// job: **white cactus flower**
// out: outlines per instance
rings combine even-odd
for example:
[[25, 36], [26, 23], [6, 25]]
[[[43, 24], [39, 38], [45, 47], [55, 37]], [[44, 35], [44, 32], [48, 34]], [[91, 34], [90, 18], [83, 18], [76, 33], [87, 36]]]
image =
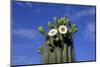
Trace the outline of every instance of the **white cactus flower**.
[[66, 34], [68, 29], [67, 28], [65, 25], [61, 25], [59, 28], [59, 32], [62, 34]]
[[57, 33], [58, 32], [57, 29], [51, 29], [48, 34], [50, 36], [55, 36]]

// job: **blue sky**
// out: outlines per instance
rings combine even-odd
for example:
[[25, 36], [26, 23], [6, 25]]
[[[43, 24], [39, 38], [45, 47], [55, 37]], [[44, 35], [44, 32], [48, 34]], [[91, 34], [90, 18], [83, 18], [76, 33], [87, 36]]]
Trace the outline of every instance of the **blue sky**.
[[75, 5], [65, 4], [67, 5], [61, 4], [52, 4], [44, 3], [26, 2], [19, 2], [13, 1], [12, 4], [12, 49], [12, 65], [19, 65], [36, 64], [41, 64], [42, 59], [41, 56], [37, 51], [39, 46], [40, 46], [45, 42], [45, 38], [42, 34], [37, 31], [39, 30], [37, 30], [39, 26], [43, 26], [46, 30], [48, 33], [49, 29], [47, 25], [47, 22], [50, 21], [52, 22], [53, 21], [53, 17], [55, 16], [59, 18], [63, 16], [67, 16], [71, 21], [72, 23], [76, 24], [77, 28], [78, 28], [78, 32], [74, 34], [74, 45], [75, 55], [76, 61], [88, 61], [95, 60], [95, 19], [96, 21], [95, 14], [96, 16], [95, 10], [95, 6], [89, 6]]

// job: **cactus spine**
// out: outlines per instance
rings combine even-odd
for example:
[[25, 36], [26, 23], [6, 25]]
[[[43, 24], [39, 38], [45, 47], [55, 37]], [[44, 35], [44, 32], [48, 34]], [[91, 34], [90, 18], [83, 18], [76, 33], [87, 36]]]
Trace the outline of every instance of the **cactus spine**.
[[65, 17], [62, 17], [58, 19], [59, 18], [54, 17], [54, 19], [55, 25], [51, 24], [51, 22], [48, 22], [48, 26], [50, 29], [51, 30], [47, 33], [49, 34], [47, 34], [42, 26], [41, 25], [38, 29], [41, 33], [45, 35], [46, 38], [45, 43], [45, 44], [41, 46], [41, 50], [39, 47], [39, 52], [42, 56], [43, 58], [41, 59], [43, 59], [42, 63], [44, 64], [59, 63], [63, 63], [74, 62], [75, 60], [73, 46], [73, 40], [72, 42], [73, 38], [73, 34], [77, 31], [76, 25], [75, 27], [75, 24], [71, 24], [69, 19]]

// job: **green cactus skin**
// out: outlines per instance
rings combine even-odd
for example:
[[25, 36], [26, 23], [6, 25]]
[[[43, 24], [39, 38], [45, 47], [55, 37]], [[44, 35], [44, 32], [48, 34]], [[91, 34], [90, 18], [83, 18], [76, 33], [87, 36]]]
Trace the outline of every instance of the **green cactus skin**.
[[55, 27], [50, 23], [52, 22], [48, 22], [48, 26], [51, 30], [52, 29]]
[[68, 46], [68, 62], [72, 62], [72, 51], [71, 46]]
[[49, 59], [50, 47], [46, 44], [44, 44], [43, 49], [43, 55], [42, 53], [43, 57], [43, 64], [48, 64], [49, 63]]
[[72, 47], [70, 45], [68, 48], [68, 62], [74, 62], [75, 61], [74, 56], [74, 52]]
[[72, 62], [75, 62], [75, 57], [74, 52], [74, 48], [72, 46]]
[[49, 64], [53, 63], [52, 62], [52, 53], [49, 53], [49, 59], [48, 57], [49, 61]]
[[56, 54], [55, 51], [50, 53], [52, 54], [50, 55], [51, 57], [51, 63], [56, 63], [56, 59], [55, 61], [56, 57]]
[[43, 34], [45, 33], [45, 32], [44, 28], [41, 26], [37, 29]]
[[68, 56], [67, 51], [68, 53], [68, 48], [67, 44], [64, 44], [64, 47], [62, 48], [64, 48], [62, 53], [63, 57], [62, 55], [62, 61], [63, 63], [68, 62]]
[[50, 42], [52, 47], [54, 47], [54, 43], [52, 42], [54, 42], [54, 38], [52, 37], [51, 36], [49, 40]]
[[41, 54], [42, 54], [42, 52], [43, 48], [41, 47], [38, 48], [38, 53]]
[[53, 27], [57, 29], [58, 29], [60, 25], [64, 25], [68, 26], [67, 25], [71, 27], [68, 28], [68, 32], [65, 34], [61, 34], [58, 32], [56, 37], [52, 37], [47, 35], [45, 32], [44, 28], [43, 27], [39, 27], [39, 30], [41, 33], [46, 35], [45, 38], [46, 36], [45, 44], [40, 47], [38, 52], [42, 55], [43, 59], [42, 57], [42, 63], [45, 64], [61, 63], [75, 62], [74, 52], [73, 43], [73, 37], [72, 37], [75, 32], [77, 32], [77, 29], [75, 24], [70, 24], [70, 20], [68, 18], [64, 17], [62, 17], [59, 19], [55, 17], [54, 16], [54, 21], [56, 26], [52, 25], [49, 21], [48, 24], [48, 25], [50, 29], [53, 28], [52, 26], [55, 26]]
[[56, 55], [57, 59], [57, 63], [61, 63], [61, 62], [62, 58], [61, 60], [62, 54], [61, 48], [57, 47], [56, 48], [56, 53], [57, 57]]

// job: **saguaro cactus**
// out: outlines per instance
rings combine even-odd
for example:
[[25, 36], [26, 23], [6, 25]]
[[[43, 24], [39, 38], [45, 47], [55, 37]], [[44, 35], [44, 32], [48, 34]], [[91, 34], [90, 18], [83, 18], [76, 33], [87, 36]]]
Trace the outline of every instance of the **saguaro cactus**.
[[39, 53], [42, 55], [43, 59], [42, 57], [43, 61], [43, 64], [58, 63], [63, 63], [74, 62], [75, 60], [73, 46], [73, 35], [77, 30], [76, 26], [74, 25], [76, 24], [71, 24], [70, 20], [68, 18], [64, 17], [59, 18], [59, 19], [55, 17], [54, 18], [54, 24], [55, 22], [54, 26], [51, 22], [48, 22], [48, 26], [50, 29], [50, 30], [47, 34], [45, 31], [43, 27], [41, 25], [38, 29], [41, 33], [45, 35], [46, 39], [44, 45], [42, 45], [39, 49]]

